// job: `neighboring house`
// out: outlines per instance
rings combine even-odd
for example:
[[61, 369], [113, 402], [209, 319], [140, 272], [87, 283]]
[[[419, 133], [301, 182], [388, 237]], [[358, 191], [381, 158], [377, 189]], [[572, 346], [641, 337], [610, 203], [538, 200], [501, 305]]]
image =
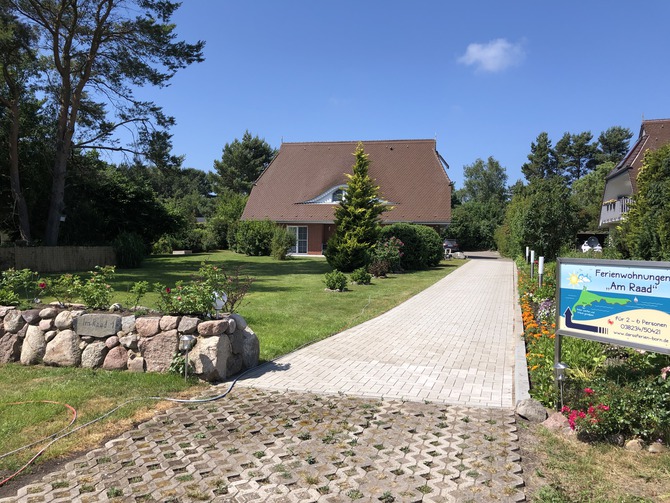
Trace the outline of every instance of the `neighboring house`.
[[[347, 174], [351, 174], [357, 142], [310, 142], [306, 143], [283, 143], [276, 157], [254, 184], [241, 220], [256, 220], [269, 219], [283, 225], [296, 236], [296, 245], [291, 252], [301, 254], [321, 254], [334, 231], [334, 209], [346, 194]], [[399, 222], [427, 224], [439, 229], [449, 224], [451, 219], [451, 199], [452, 183], [446, 173], [447, 164], [437, 151], [435, 140], [392, 140], [363, 142], [364, 149], [370, 158], [369, 175], [380, 188], [379, 197], [389, 208], [380, 216], [383, 224]]]
[[641, 127], [639, 138], [621, 162], [607, 175], [600, 218], [600, 227], [612, 228], [619, 224], [628, 210], [631, 198], [637, 191], [637, 177], [642, 166], [645, 152], [649, 150], [655, 150], [670, 143], [670, 119], [660, 119], [656, 120], [643, 120]]

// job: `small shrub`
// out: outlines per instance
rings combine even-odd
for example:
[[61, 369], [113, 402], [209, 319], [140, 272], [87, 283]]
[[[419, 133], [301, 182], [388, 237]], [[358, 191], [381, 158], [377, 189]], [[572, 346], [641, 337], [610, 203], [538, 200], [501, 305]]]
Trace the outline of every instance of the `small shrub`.
[[7, 304], [13, 304], [22, 303], [25, 305], [31, 305], [41, 290], [38, 285], [38, 273], [34, 272], [29, 269], [22, 269], [18, 270], [11, 268], [2, 272], [0, 279], [0, 289], [6, 293], [0, 293], [0, 296], [8, 300]]
[[149, 286], [148, 282], [144, 281], [140, 281], [134, 283], [130, 289], [130, 293], [134, 295], [133, 303], [133, 307], [137, 308], [141, 299], [149, 290]]
[[143, 239], [138, 233], [123, 231], [117, 236], [113, 242], [113, 246], [119, 267], [128, 268], [139, 268], [146, 255], [146, 248]]
[[234, 312], [243, 300], [254, 281], [252, 277], [242, 275], [239, 267], [233, 270], [232, 274], [227, 274], [223, 267], [211, 264], [203, 263], [195, 279], [187, 283], [180, 281], [176, 283], [174, 288], [158, 283], [154, 283], [154, 291], [160, 295], [157, 304], [157, 309], [165, 314], [187, 314], [209, 316], [214, 310], [213, 304], [217, 293], [225, 293], [227, 297], [224, 309], [229, 312]]
[[274, 231], [271, 244], [271, 256], [277, 260], [285, 260], [289, 251], [296, 243], [296, 238], [294, 234], [288, 232], [285, 228], [277, 226]]
[[343, 291], [347, 284], [347, 279], [345, 274], [337, 270], [334, 270], [325, 274], [324, 281], [327, 289], [332, 290]]
[[106, 266], [104, 267], [96, 266], [94, 271], [90, 271], [91, 277], [86, 280], [80, 282], [75, 275], [75, 291], [84, 304], [93, 309], [107, 309], [111, 303], [111, 293], [114, 291], [108, 281], [114, 276], [115, 270], [115, 266]]
[[6, 306], [13, 305], [17, 305], [20, 300], [18, 295], [12, 290], [8, 288], [0, 287], [0, 305], [4, 305]]
[[235, 236], [235, 246], [234, 250], [239, 253], [243, 253], [248, 256], [269, 256], [271, 252], [272, 241], [276, 227], [276, 224], [269, 220], [248, 220], [246, 221], [240, 221], [237, 225]]
[[388, 239], [380, 241], [375, 245], [371, 255], [371, 262], [368, 271], [378, 277], [384, 276], [389, 273], [402, 271], [401, 260], [404, 254], [403, 249], [404, 243], [393, 235]]
[[365, 268], [359, 268], [352, 272], [351, 277], [352, 282], [359, 284], [365, 285], [369, 285], [371, 282], [371, 278], [372, 278], [371, 274], [367, 272]]

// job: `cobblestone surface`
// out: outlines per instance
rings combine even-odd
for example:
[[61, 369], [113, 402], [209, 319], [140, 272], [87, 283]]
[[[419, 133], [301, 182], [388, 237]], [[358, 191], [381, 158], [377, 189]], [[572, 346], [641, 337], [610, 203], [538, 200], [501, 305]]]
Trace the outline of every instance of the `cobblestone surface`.
[[100, 501], [169, 502], [222, 501], [227, 502], [325, 502], [356, 501], [409, 502], [524, 501], [524, 495], [514, 416], [509, 410], [351, 397], [342, 395], [324, 396], [303, 393], [263, 391], [252, 388], [237, 388], [224, 399], [206, 404], [178, 406], [67, 465], [37, 483], [21, 488], [15, 497], [3, 498], [0, 502], [96, 502]]

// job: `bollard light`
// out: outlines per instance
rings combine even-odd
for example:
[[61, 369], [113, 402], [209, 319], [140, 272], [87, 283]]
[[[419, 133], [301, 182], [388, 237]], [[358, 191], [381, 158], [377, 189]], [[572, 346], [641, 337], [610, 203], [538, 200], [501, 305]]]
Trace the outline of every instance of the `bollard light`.
[[534, 277], [534, 268], [535, 252], [536, 251], [532, 250], [530, 252], [530, 275], [531, 281]]
[[216, 319], [219, 319], [220, 312], [224, 307], [227, 301], [227, 294], [224, 292], [214, 292], [214, 300], [212, 306], [216, 313]]
[[563, 362], [559, 362], [554, 365], [555, 378], [559, 385], [560, 393], [560, 401], [561, 409], [563, 406], [563, 390], [564, 384], [566, 377], [566, 371], [569, 367]]
[[529, 248], [530, 247], [526, 246], [525, 251], [525, 259], [528, 264], [529, 258]]
[[182, 334], [179, 338], [179, 350], [180, 350], [185, 352], [184, 367], [184, 377], [186, 381], [188, 374], [189, 360], [188, 351], [193, 347], [196, 337], [190, 334]]
[[540, 256], [538, 260], [538, 281], [539, 287], [542, 287], [544, 270], [544, 257]]

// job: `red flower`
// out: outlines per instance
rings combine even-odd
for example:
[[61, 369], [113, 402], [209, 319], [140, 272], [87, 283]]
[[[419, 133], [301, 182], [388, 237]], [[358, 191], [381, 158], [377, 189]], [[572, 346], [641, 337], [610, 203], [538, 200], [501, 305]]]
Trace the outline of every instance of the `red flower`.
[[46, 287], [47, 286], [45, 282], [40, 282], [38, 286], [39, 286], [40, 289], [44, 290]]
[[166, 293], [170, 294], [171, 293], [171, 289], [168, 287], [165, 288]]
[[590, 388], [586, 388], [583, 390], [586, 395], [592, 395], [594, 394], [594, 390]]

